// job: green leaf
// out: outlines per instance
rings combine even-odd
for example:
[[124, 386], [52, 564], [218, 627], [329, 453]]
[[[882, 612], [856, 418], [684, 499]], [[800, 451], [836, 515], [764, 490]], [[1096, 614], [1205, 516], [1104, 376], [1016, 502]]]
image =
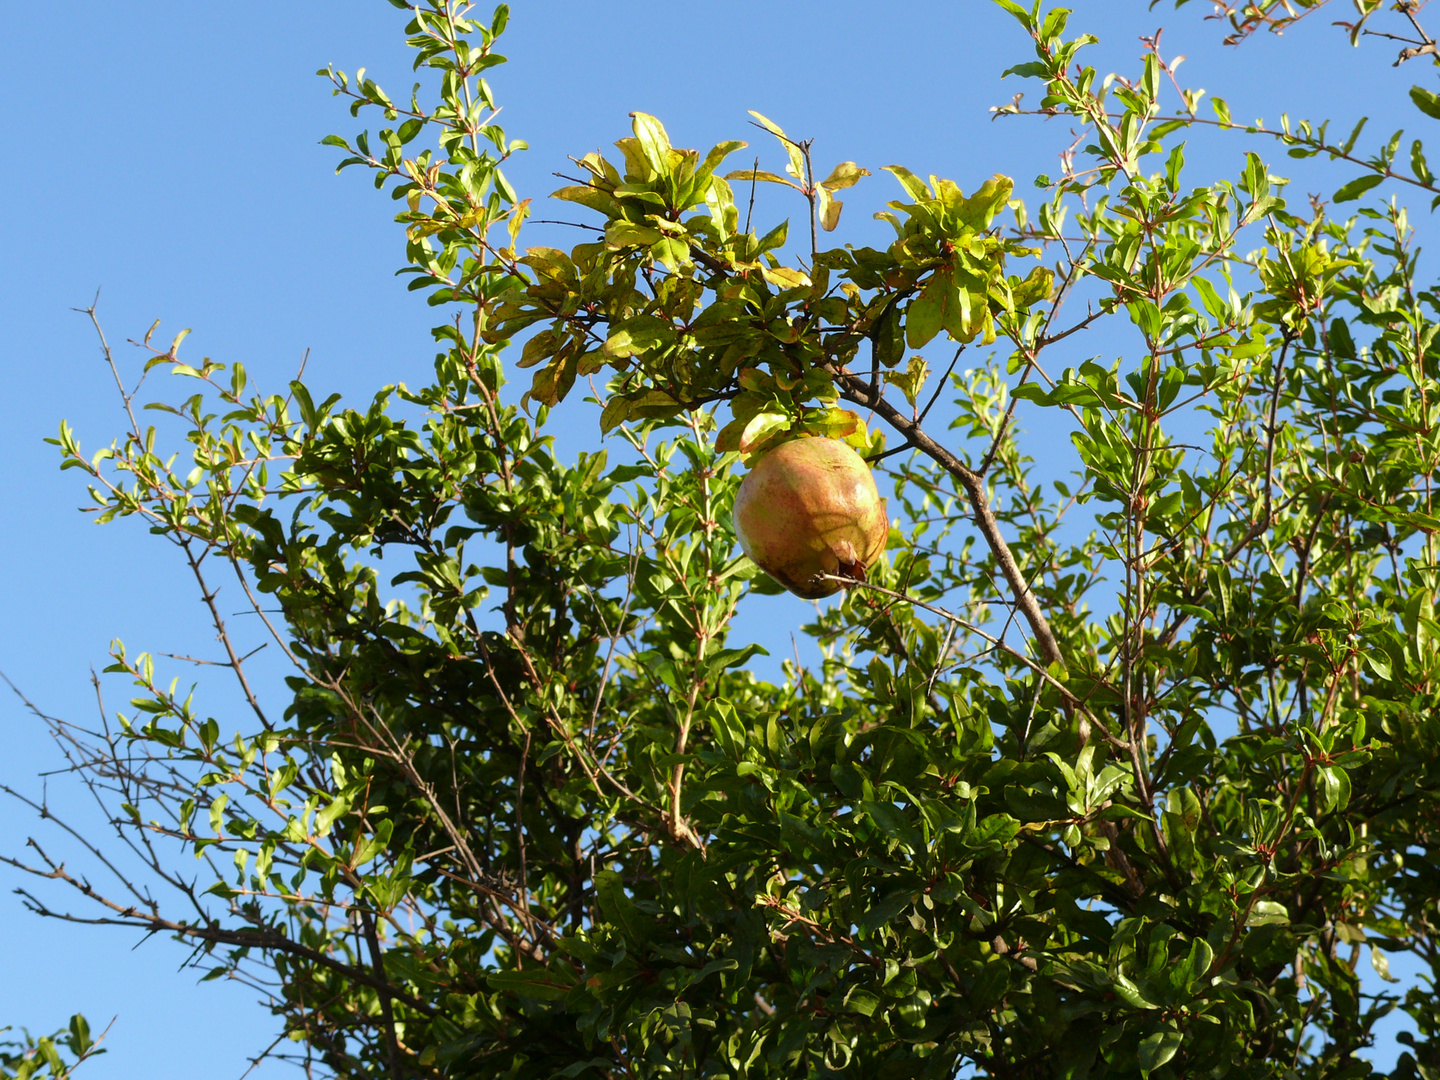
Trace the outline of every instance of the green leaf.
[[851, 439], [864, 430], [863, 420], [858, 414], [850, 410], [834, 407], [816, 416], [810, 413], [803, 422], [803, 429], [810, 434], [827, 438], [847, 440]]
[[1030, 13], [1013, 0], [993, 0], [996, 4], [1016, 18], [1026, 30], [1034, 30], [1034, 19]]
[[617, 395], [610, 398], [603, 408], [599, 424], [601, 434], [606, 435], [628, 419], [630, 414], [631, 402], [625, 398]]
[[1137, 1049], [1137, 1062], [1143, 1075], [1148, 1076], [1150, 1072], [1168, 1063], [1177, 1053], [1183, 1042], [1183, 1035], [1178, 1031], [1166, 1029], [1154, 1033], [1141, 1040]]
[[887, 368], [895, 367], [905, 352], [904, 338], [905, 330], [898, 305], [892, 302], [887, 306], [873, 326], [870, 333], [875, 361], [881, 366]]
[[697, 184], [702, 183], [711, 176], [716, 168], [732, 153], [747, 146], [747, 142], [736, 140], [730, 140], [718, 144], [709, 151], [696, 172]]
[[652, 315], [639, 315], [634, 318], [613, 324], [603, 347], [604, 356], [614, 359], [625, 359], [660, 350], [675, 343], [677, 334], [674, 327], [664, 320]]
[[906, 342], [911, 349], [920, 348], [931, 340], [943, 329], [955, 340], [965, 342], [972, 340], [980, 331], [979, 317], [989, 313], [978, 309], [983, 306], [974, 303], [967, 289], [956, 282], [955, 270], [951, 267], [940, 267], [934, 271], [917, 298], [911, 301], [906, 313]]
[[1389, 983], [1397, 983], [1401, 981], [1391, 974], [1386, 954], [1372, 945], [1370, 949], [1370, 957], [1372, 966], [1376, 973], [1383, 980]]
[[[761, 253], [782, 247], [785, 243], [788, 236], [788, 219], [778, 224], [759, 239], [757, 246], [757, 252]], [[768, 266], [763, 269], [770, 269]]]
[[799, 289], [809, 289], [812, 284], [810, 277], [801, 271], [786, 267], [775, 267], [761, 266], [761, 275], [769, 282], [782, 290]]
[[315, 816], [314, 832], [318, 836], [326, 836], [336, 821], [350, 809], [350, 800], [343, 796], [338, 796]]
[[1190, 951], [1178, 970], [1179, 981], [1187, 993], [1192, 992], [1194, 987], [1203, 979], [1209, 971], [1214, 959], [1213, 949], [1204, 938], [1194, 938]]
[[1368, 117], [1362, 117], [1357, 123], [1341, 147], [1343, 153], [1349, 154], [1357, 141], [1360, 134], [1368, 121]]
[[944, 324], [944, 299], [936, 299], [923, 293], [909, 303], [905, 317], [905, 332], [907, 345], [912, 349], [923, 347], [940, 332]]
[[1051, 70], [1047, 65], [1039, 62], [1032, 61], [1011, 66], [1002, 72], [1002, 79], [1013, 74], [1028, 78], [1048, 78]]
[[1423, 184], [1433, 184], [1434, 178], [1430, 170], [1424, 152], [1422, 140], [1417, 139], [1412, 141], [1411, 152], [1411, 165], [1413, 175]]
[[502, 970], [488, 973], [483, 977], [493, 990], [543, 1000], [554, 1000], [565, 997], [574, 987], [574, 983], [568, 983], [555, 972], [547, 968], [532, 967], [521, 970]]
[[1256, 902], [1251, 909], [1246, 926], [1253, 927], [1271, 925], [1288, 925], [1290, 920], [1287, 910], [1284, 905], [1273, 901], [1262, 900]]
[[872, 1017], [882, 1002], [880, 996], [871, 991], [860, 986], [855, 986], [848, 991], [843, 1000], [843, 1005], [847, 1011], [867, 1017]]
[[1440, 119], [1440, 95], [1420, 86], [1416, 85], [1411, 87], [1409, 94], [1412, 101], [1421, 112], [1433, 118]]
[[83, 1014], [76, 1013], [70, 1018], [69, 1027], [70, 1036], [67, 1041], [71, 1052], [77, 1055], [82, 1055], [88, 1052], [93, 1045], [89, 1024]]
[[[357, 868], [363, 866], [384, 852], [388, 846], [393, 830], [394, 822], [388, 818], [378, 823], [374, 835], [358, 839], [351, 860], [351, 865]], [[260, 869], [257, 862], [257, 874]], [[262, 880], [265, 875], [260, 873]]]
[[647, 391], [631, 399], [630, 410], [631, 417], [660, 418], [673, 416], [682, 410], [681, 404], [668, 392], [657, 389]]
[[607, 921], [618, 928], [626, 939], [634, 946], [643, 946], [648, 939], [648, 921], [641, 914], [634, 902], [626, 893], [623, 879], [617, 872], [607, 870], [597, 872], [594, 879], [597, 900]]
[[1356, 200], [1362, 195], [1383, 182], [1384, 176], [1376, 174], [1370, 174], [1355, 179], [1344, 185], [1334, 193], [1333, 200], [1338, 203]]

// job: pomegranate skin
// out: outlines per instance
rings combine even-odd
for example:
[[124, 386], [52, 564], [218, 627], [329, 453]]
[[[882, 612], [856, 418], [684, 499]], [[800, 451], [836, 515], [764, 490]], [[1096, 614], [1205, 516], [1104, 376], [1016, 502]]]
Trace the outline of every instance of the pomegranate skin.
[[869, 467], [848, 444], [831, 438], [801, 437], [784, 443], [760, 457], [742, 483], [734, 501], [733, 522], [742, 549], [760, 568], [794, 594], [807, 599], [819, 599], [837, 592], [842, 584], [819, 576], [829, 574], [864, 580], [864, 573], [885, 550], [889, 524], [884, 500], [880, 497]]

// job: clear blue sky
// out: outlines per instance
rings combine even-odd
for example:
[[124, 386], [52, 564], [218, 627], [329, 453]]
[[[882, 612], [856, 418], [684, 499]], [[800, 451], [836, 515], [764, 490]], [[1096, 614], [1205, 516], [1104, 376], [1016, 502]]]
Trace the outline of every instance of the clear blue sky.
[[[264, 386], [280, 387], [308, 349], [311, 386], [363, 398], [382, 383], [423, 382], [430, 369], [432, 312], [393, 275], [404, 253], [392, 206], [356, 171], [334, 176], [335, 153], [318, 140], [358, 126], [313, 72], [329, 62], [350, 72], [362, 65], [398, 99], [412, 84], [401, 13], [382, 0], [201, 4], [171, 0], [78, 0], [61, 6], [7, 3], [0, 12], [0, 91], [6, 104], [9, 160], [0, 215], [0, 316], [5, 384], [0, 442], [0, 591], [12, 615], [0, 626], [0, 667], [47, 711], [85, 721], [95, 714], [88, 678], [116, 636], [135, 649], [194, 653], [207, 647], [201, 612], [171, 551], [131, 523], [99, 529], [76, 512], [84, 489], [43, 442], [65, 417], [92, 450], [120, 430], [114, 392], [87, 321], [72, 312], [102, 288], [100, 313], [119, 354], [158, 317], [163, 338], [191, 326], [186, 354], [242, 362]], [[532, 146], [509, 174], [522, 195], [545, 196], [572, 155], [624, 136], [631, 109], [659, 114], [680, 146], [744, 137], [774, 166], [775, 150], [745, 122], [752, 107], [816, 144], [821, 163], [851, 158], [874, 171], [891, 162], [950, 177], [968, 190], [995, 171], [1015, 175], [1022, 195], [1069, 141], [1061, 123], [1014, 118], [992, 124], [987, 108], [1035, 86], [998, 78], [1005, 67], [1029, 59], [1029, 44], [1013, 21], [985, 0], [709, 2], [619, 0], [606, 4], [517, 0], [503, 50], [513, 61], [492, 74], [507, 131]], [[90, 1079], [236, 1077], [275, 1034], [271, 1019], [241, 987], [196, 983], [177, 944], [116, 930], [39, 921], [10, 893], [20, 876], [0, 867], [0, 1022], [48, 1030], [82, 1009], [98, 1028], [117, 1015], [108, 1055], [86, 1068]], [[1134, 73], [1141, 35], [1164, 25], [1166, 54], [1185, 53], [1184, 80], [1228, 99], [1236, 117], [1332, 116], [1340, 127], [1367, 112], [1388, 135], [1387, 115], [1423, 122], [1404, 99], [1412, 81], [1433, 81], [1430, 68], [1390, 69], [1393, 49], [1375, 41], [1356, 51], [1321, 16], [1288, 35], [1225, 51], [1202, 3], [1150, 12], [1145, 0], [1074, 0], [1072, 26], [1101, 36], [1090, 63]], [[61, 764], [39, 728], [8, 695], [0, 699], [0, 782], [38, 794], [37, 773]], [[849, 192], [845, 237], [884, 236], [868, 212], [896, 194], [882, 175]], [[1244, 144], [1235, 139], [1191, 154], [1194, 183], [1232, 174]], [[780, 598], [748, 613], [736, 633], [760, 633], [760, 623], [799, 624], [808, 612]], [[0, 847], [15, 854], [41, 823], [0, 801]], [[49, 783], [51, 802], [92, 826], [95, 816], [62, 777]], [[1074, 361], [1124, 350], [1124, 341], [1074, 340]], [[535, 227], [526, 242], [574, 243]], [[1293, 166], [1272, 146], [1262, 147], [1281, 173]], [[123, 702], [128, 688], [114, 683], [108, 697]]]

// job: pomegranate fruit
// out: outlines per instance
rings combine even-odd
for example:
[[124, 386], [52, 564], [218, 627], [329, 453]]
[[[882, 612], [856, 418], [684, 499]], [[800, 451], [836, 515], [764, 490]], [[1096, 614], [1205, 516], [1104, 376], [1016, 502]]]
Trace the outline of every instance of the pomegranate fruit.
[[759, 567], [794, 594], [810, 600], [834, 594], [842, 585], [821, 575], [838, 575], [864, 581], [864, 572], [884, 552], [889, 528], [884, 499], [880, 497], [869, 467], [847, 443], [825, 437], [803, 437], [787, 441], [762, 456], [744, 479], [736, 496], [733, 513], [734, 527], [743, 550]]

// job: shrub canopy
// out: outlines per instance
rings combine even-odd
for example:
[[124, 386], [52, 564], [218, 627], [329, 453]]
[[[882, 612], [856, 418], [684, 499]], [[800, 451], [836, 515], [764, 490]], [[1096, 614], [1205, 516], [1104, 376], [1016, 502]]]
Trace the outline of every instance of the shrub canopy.
[[[1062, 12], [1003, 1], [1034, 52], [1011, 72], [1041, 88], [1039, 110], [1084, 133], [1028, 206], [1001, 175], [968, 194], [944, 178], [860, 167], [816, 163], [811, 145], [757, 116], [779, 170], [726, 167], [741, 141], [700, 152], [672, 147], [661, 120], [639, 112], [614, 154], [582, 156], [558, 196], [589, 229], [570, 251], [520, 243], [531, 201], [510, 189], [490, 73], [508, 9], [480, 22], [460, 0], [391, 1], [409, 11], [408, 42], [424, 80], [406, 104], [363, 77], [322, 71], [354, 113], [384, 116], [383, 130], [327, 139], [401, 205], [410, 286], [437, 308], [435, 380], [349, 408], [297, 381], [277, 395], [254, 390], [242, 368], [150, 350], [195, 392], [161, 408], [185, 428], [183, 463], [130, 411], [126, 437], [92, 458], [62, 429], [64, 464], [88, 475], [102, 521], [136, 515], [177, 548], [200, 590], [251, 714], [214, 718], [151, 657], [117, 649], [110, 670], [135, 680], [132, 708], [94, 730], [51, 722], [163, 894], [130, 876], [108, 891], [41, 857], [31, 868], [86, 892], [79, 909], [37, 888], [37, 910], [175, 934], [213, 976], [247, 979], [268, 995], [299, 1059], [339, 1077], [771, 1077], [1364, 1077], [1374, 1025], [1398, 1005], [1419, 1028], [1392, 1077], [1439, 1076], [1437, 782], [1427, 774], [1439, 740], [1437, 296], [1418, 277], [1414, 232], [1401, 200], [1356, 202], [1376, 185], [1440, 195], [1417, 141], [1405, 164], [1397, 136], [1371, 157], [1317, 125], [1245, 126], [1185, 89], [1155, 46], [1129, 78], [1098, 78]], [[890, 500], [889, 554], [832, 603], [781, 608], [823, 656], [767, 682], [729, 629], [748, 593], [778, 591], [738, 552], [728, 513], [744, 467], [781, 439], [843, 437], [870, 459]], [[213, 597], [225, 577], [290, 666], [284, 691], [250, 681], [252, 630], [236, 631]], [[1261, 154], [1277, 149], [1338, 162], [1335, 200], [1297, 204]], [[562, 461], [545, 431], [553, 408], [590, 393], [596, 449]], [[873, 202], [890, 185], [875, 246], [825, 247], [846, 199]], [[1205, 127], [1247, 150], [1239, 176], [1194, 177], [1184, 149]], [[1060, 369], [1075, 335], [1106, 322], [1130, 329], [1126, 357]], [[803, 236], [749, 220], [758, 183], [795, 188]], [[1071, 432], [1073, 457], [1040, 470], [1029, 457], [1024, 427]], [[1358, 972], [1400, 952], [1428, 976], [1379, 993]], [[529, 371], [523, 397], [504, 389], [515, 368]], [[1261, 4], [1234, 31], [1279, 14]]]

